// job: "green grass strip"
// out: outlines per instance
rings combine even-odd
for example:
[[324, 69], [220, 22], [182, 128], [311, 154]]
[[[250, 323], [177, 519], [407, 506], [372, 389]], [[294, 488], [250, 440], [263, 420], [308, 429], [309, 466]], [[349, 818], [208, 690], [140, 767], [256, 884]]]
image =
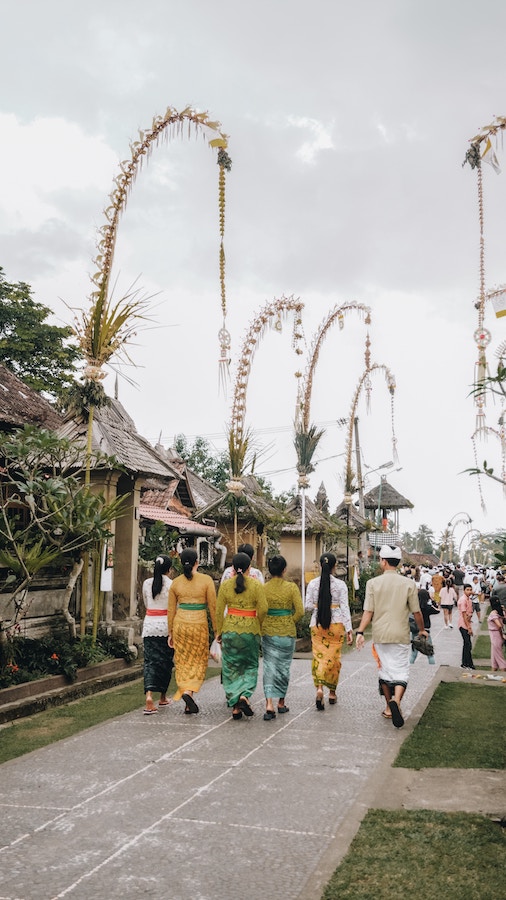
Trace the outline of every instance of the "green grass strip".
[[[143, 680], [141, 678], [128, 683], [58, 707], [48, 709], [29, 718], [16, 720], [0, 727], [0, 764], [46, 746], [54, 742], [74, 735], [90, 727], [137, 709], [142, 710], [144, 702]], [[219, 674], [221, 670], [217, 668], [208, 668], [205, 680]], [[169, 696], [176, 691], [176, 685], [173, 677], [168, 692]]]
[[417, 769], [434, 767], [500, 769], [506, 766], [506, 746], [502, 727], [506, 697], [505, 689], [500, 685], [494, 686], [469, 682], [464, 684], [458, 683], [441, 683], [437, 688], [428, 706], [415, 729], [404, 742], [393, 766]]
[[486, 817], [461, 813], [441, 813], [427, 810], [411, 811], [370, 810], [365, 817], [347, 855], [330, 880], [322, 895], [322, 900], [404, 900], [411, 896], [425, 900], [461, 900], [465, 898], [478, 898], [482, 900], [496, 900], [503, 895], [504, 884], [503, 879], [506, 838], [505, 831]]
[[490, 659], [491, 655], [490, 637], [488, 635], [482, 634], [478, 636], [474, 644], [472, 652], [473, 658], [480, 659]]

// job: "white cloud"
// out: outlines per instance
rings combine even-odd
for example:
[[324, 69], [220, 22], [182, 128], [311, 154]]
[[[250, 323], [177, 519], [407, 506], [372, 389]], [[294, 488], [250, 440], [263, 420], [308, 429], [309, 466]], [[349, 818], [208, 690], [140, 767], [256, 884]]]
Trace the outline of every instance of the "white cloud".
[[20, 228], [38, 228], [49, 220], [61, 215], [55, 192], [66, 190], [86, 192], [94, 188], [103, 192], [111, 187], [111, 176], [117, 166], [117, 156], [101, 137], [87, 134], [77, 123], [55, 117], [37, 118], [25, 124], [13, 114], [0, 113], [0, 142], [2, 149], [2, 164], [0, 168], [0, 213], [8, 219], [9, 231]]
[[334, 143], [332, 137], [332, 133], [334, 126], [333, 122], [326, 125], [320, 121], [307, 117], [289, 116], [287, 120], [289, 125], [302, 129], [306, 129], [313, 135], [312, 139], [306, 141], [300, 146], [295, 155], [304, 162], [310, 164], [314, 164], [318, 153], [323, 150], [334, 149]]

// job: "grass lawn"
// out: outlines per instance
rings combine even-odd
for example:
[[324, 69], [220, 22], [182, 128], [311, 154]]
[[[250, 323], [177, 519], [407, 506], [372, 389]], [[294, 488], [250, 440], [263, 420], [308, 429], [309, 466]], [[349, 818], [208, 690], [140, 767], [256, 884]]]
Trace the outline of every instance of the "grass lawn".
[[[85, 729], [120, 715], [142, 708], [144, 703], [143, 680], [141, 678], [134, 681], [55, 708], [51, 708], [28, 718], [16, 720], [0, 727], [0, 763], [23, 755], [33, 750], [39, 749], [61, 739], [69, 737]], [[207, 669], [206, 679], [220, 674], [220, 667]], [[169, 695], [175, 692], [176, 687], [174, 677], [169, 687]]]
[[465, 683], [441, 683], [437, 688], [419, 723], [403, 744], [393, 766], [417, 769], [431, 767], [500, 769], [506, 766], [506, 744], [504, 740], [503, 726], [506, 695], [504, 686], [469, 682]]
[[502, 828], [485, 817], [461, 813], [440, 813], [427, 810], [414, 811], [370, 810], [365, 817], [347, 855], [330, 880], [322, 895], [322, 900], [403, 900], [411, 896], [425, 900], [458, 900], [476, 898], [480, 900], [495, 900], [504, 895], [504, 859], [506, 851], [506, 834]]
[[473, 659], [490, 659], [491, 655], [490, 638], [487, 630], [487, 634], [479, 634], [474, 644], [472, 651]]

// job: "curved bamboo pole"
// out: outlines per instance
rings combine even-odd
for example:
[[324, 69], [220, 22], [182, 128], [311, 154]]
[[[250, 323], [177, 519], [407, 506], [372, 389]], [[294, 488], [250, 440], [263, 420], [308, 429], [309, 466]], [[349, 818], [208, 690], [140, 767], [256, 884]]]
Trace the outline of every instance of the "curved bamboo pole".
[[[351, 493], [353, 479], [352, 462], [353, 442], [354, 424], [358, 406], [362, 390], [365, 384], [368, 391], [368, 382], [372, 373], [377, 371], [384, 373], [388, 389], [392, 399], [394, 395], [396, 387], [396, 383], [394, 375], [386, 365], [375, 363], [366, 368], [358, 382], [352, 400], [348, 422], [345, 450], [346, 469], [345, 470], [345, 493]], [[394, 462], [396, 458], [396, 442], [393, 419], [393, 412], [392, 415], [392, 437]]]
[[307, 432], [309, 428], [311, 398], [314, 373], [324, 339], [332, 326], [337, 321], [341, 330], [344, 326], [344, 320], [346, 315], [353, 311], [357, 311], [364, 319], [365, 324], [371, 324], [371, 309], [366, 305], [354, 302], [350, 302], [333, 308], [320, 325], [316, 333], [311, 346], [308, 362], [297, 401], [296, 414], [296, 422], [301, 424], [302, 430]]
[[[230, 347], [230, 338], [225, 326], [226, 308], [223, 239], [224, 230], [225, 170], [230, 170], [231, 162], [226, 151], [228, 140], [219, 123], [211, 120], [207, 112], [196, 112], [190, 106], [180, 112], [169, 106], [163, 116], [155, 116], [150, 127], [144, 131], [139, 131], [139, 139], [130, 144], [131, 158], [120, 163], [120, 171], [114, 180], [115, 185], [109, 197], [110, 203], [104, 211], [106, 222], [99, 230], [98, 253], [94, 260], [97, 271], [90, 277], [96, 289], [91, 294], [91, 307], [89, 313], [83, 312], [82, 321], [75, 323], [74, 329], [86, 359], [84, 378], [83, 398], [88, 410], [85, 483], [89, 487], [91, 476], [92, 431], [94, 408], [104, 403], [105, 396], [101, 383], [104, 377], [103, 368], [114, 355], [125, 354], [125, 347], [135, 333], [135, 326], [145, 315], [148, 300], [133, 289], [120, 301], [113, 301], [109, 291], [111, 273], [120, 219], [137, 176], [143, 165], [159, 142], [175, 135], [191, 134], [193, 128], [196, 134], [209, 133], [214, 136], [209, 142], [210, 147], [218, 149], [219, 178], [220, 282], [223, 324], [220, 334], [223, 355], [223, 345]], [[85, 627], [88, 568], [85, 563], [82, 580], [81, 637]]]
[[[301, 316], [303, 305], [299, 298], [294, 298], [292, 294], [289, 298], [284, 296], [265, 305], [250, 325], [245, 337], [238, 363], [236, 376], [231, 419], [228, 432], [228, 443], [231, 480], [226, 486], [235, 498], [241, 495], [243, 488], [240, 479], [243, 474], [250, 436], [245, 430], [246, 400], [247, 390], [252, 361], [260, 340], [268, 327], [274, 326], [279, 332], [282, 327], [282, 322], [290, 312], [294, 312], [294, 321], [292, 342], [296, 355], [301, 355], [300, 343], [303, 339], [302, 320]], [[237, 552], [237, 502], [234, 508], [234, 545]], [[300, 377], [301, 373], [296, 371], [296, 376]]]
[[[304, 306], [300, 299], [292, 295], [288, 297], [283, 296], [268, 303], [263, 307], [250, 325], [244, 339], [237, 367], [231, 418], [230, 431], [234, 434], [237, 444], [244, 440], [244, 432], [246, 408], [246, 397], [249, 377], [252, 361], [260, 340], [267, 328], [274, 326], [279, 332], [289, 312], [295, 312], [292, 342], [296, 354], [301, 355], [300, 343], [303, 338], [301, 314]], [[296, 377], [302, 374], [296, 371]]]

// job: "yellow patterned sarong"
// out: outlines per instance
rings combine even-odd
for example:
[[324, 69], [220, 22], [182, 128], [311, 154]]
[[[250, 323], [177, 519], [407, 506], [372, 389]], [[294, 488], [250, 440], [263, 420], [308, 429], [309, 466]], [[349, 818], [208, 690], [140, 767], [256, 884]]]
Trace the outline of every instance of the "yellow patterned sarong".
[[175, 615], [173, 625], [174, 660], [177, 689], [173, 699], [178, 701], [186, 691], [198, 692], [205, 679], [209, 655], [209, 636], [207, 614], [207, 610], [186, 610], [178, 608]]
[[335, 691], [338, 683], [341, 666], [341, 650], [345, 634], [345, 629], [342, 623], [330, 624], [329, 629], [324, 629], [320, 626], [311, 627], [311, 634], [313, 658], [312, 665], [312, 677], [316, 687], [325, 686], [330, 690]]

